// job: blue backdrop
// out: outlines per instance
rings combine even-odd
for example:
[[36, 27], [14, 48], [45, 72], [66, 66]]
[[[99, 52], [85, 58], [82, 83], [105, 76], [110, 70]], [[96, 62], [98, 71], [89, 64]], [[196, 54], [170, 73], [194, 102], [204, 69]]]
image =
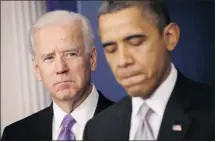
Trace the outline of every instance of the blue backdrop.
[[[180, 40], [175, 51], [170, 54], [176, 67], [186, 76], [194, 80], [202, 82], [214, 86], [215, 77], [214, 76], [214, 61], [215, 54], [214, 47], [214, 24], [215, 26], [214, 19], [215, 15], [214, 14], [214, 0], [195, 0], [191, 1], [179, 0], [167, 0], [167, 4], [171, 18], [174, 21], [179, 24], [181, 29]], [[110, 69], [105, 59], [101, 44], [99, 38], [97, 34], [97, 11], [101, 1], [85, 1], [65, 0], [47, 0], [47, 7], [48, 11], [59, 9], [64, 9], [73, 11], [78, 12], [86, 16], [90, 21], [92, 25], [95, 35], [95, 44], [97, 48], [98, 56], [98, 63], [96, 71], [93, 74], [93, 81], [98, 89], [107, 97], [113, 101], [117, 101], [126, 95], [125, 91], [118, 85], [112, 74]]]

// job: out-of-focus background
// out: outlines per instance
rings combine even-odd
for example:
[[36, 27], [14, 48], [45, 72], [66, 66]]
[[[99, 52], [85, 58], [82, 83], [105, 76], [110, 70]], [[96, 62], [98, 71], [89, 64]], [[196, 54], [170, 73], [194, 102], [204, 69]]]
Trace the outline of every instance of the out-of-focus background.
[[[1, 123], [1, 135], [5, 126], [6, 126], [29, 115], [50, 105], [51, 100], [49, 95], [40, 82], [37, 81], [34, 75], [28, 43], [28, 31], [32, 23], [39, 17], [46, 12], [58, 9], [63, 9], [78, 12], [90, 19], [95, 35], [95, 43], [98, 53], [98, 63], [96, 71], [93, 74], [93, 81], [98, 89], [108, 98], [116, 102], [126, 95], [123, 89], [117, 84], [105, 59], [100, 40], [97, 34], [97, 11], [101, 1], [55, 0], [49, 0], [47, 1], [1, 1]], [[214, 0], [194, 0], [190, 1], [182, 0], [166, 0], [171, 18], [174, 21], [179, 24], [181, 31], [180, 41], [175, 51], [171, 54], [173, 61], [176, 66], [183, 74], [192, 79], [198, 81], [214, 86], [215, 79], [214, 74], [215, 43], [214, 38], [215, 14], [214, 10], [215, 6]]]

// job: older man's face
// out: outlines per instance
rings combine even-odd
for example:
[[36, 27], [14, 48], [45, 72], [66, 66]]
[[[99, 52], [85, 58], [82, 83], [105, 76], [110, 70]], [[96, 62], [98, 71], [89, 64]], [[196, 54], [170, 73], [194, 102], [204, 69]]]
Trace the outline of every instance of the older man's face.
[[95, 58], [96, 54], [95, 50], [89, 54], [86, 52], [86, 48], [84, 46], [83, 33], [81, 29], [81, 21], [73, 21], [75, 22], [64, 24], [60, 24], [48, 26], [38, 29], [34, 30], [34, 43], [36, 50], [35, 64], [35, 68], [36, 74], [38, 79], [42, 81], [45, 87], [51, 92], [53, 99], [60, 100], [70, 100], [74, 98], [84, 90], [86, 86], [91, 80], [91, 73], [95, 68], [96, 62]]
[[163, 79], [166, 69], [169, 64], [168, 46], [165, 38], [161, 34], [157, 28], [156, 24], [153, 23], [149, 17], [144, 17], [138, 8], [132, 7], [112, 13], [101, 15], [99, 19], [99, 31], [101, 40], [103, 45], [106, 58], [118, 83], [123, 86], [129, 95], [134, 96], [140, 96], [144, 97], [149, 95], [160, 83]]

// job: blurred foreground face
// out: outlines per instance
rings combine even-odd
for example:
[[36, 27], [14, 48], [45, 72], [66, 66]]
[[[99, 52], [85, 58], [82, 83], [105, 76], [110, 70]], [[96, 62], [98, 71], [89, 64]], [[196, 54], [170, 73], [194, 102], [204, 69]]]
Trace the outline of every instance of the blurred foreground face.
[[83, 35], [81, 24], [82, 25], [80, 21], [75, 21], [69, 23], [57, 24], [43, 27], [34, 31], [34, 43], [36, 50], [35, 68], [36, 74], [38, 79], [42, 81], [44, 85], [52, 95], [53, 99], [57, 101], [64, 101], [74, 99], [78, 95], [83, 92], [86, 86], [90, 83], [91, 76], [91, 70], [95, 70], [95, 66], [90, 63], [94, 62], [91, 56], [96, 56], [94, 51], [92, 55], [87, 53], [84, 46]]
[[99, 17], [99, 32], [102, 43], [104, 48], [104, 52], [109, 65], [115, 77], [118, 82], [127, 92], [131, 96], [136, 96], [147, 97], [161, 82], [164, 78], [165, 73], [167, 69], [170, 64], [166, 40], [163, 35], [159, 31], [157, 27], [153, 22], [151, 16], [144, 16], [137, 7], [132, 7], [112, 13], [104, 14]]

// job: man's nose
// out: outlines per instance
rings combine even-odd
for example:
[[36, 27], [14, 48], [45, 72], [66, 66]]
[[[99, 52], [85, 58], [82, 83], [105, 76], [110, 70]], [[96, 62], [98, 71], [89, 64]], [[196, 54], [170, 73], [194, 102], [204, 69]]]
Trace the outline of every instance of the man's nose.
[[55, 62], [56, 70], [56, 74], [60, 74], [67, 73], [68, 72], [68, 68], [67, 64], [63, 58], [62, 57], [58, 57], [58, 59], [57, 57]]
[[119, 48], [119, 57], [118, 66], [122, 68], [126, 67], [132, 64], [133, 64], [133, 58], [131, 54], [130, 53], [129, 49], [125, 48], [127, 47], [121, 47], [123, 48]]

